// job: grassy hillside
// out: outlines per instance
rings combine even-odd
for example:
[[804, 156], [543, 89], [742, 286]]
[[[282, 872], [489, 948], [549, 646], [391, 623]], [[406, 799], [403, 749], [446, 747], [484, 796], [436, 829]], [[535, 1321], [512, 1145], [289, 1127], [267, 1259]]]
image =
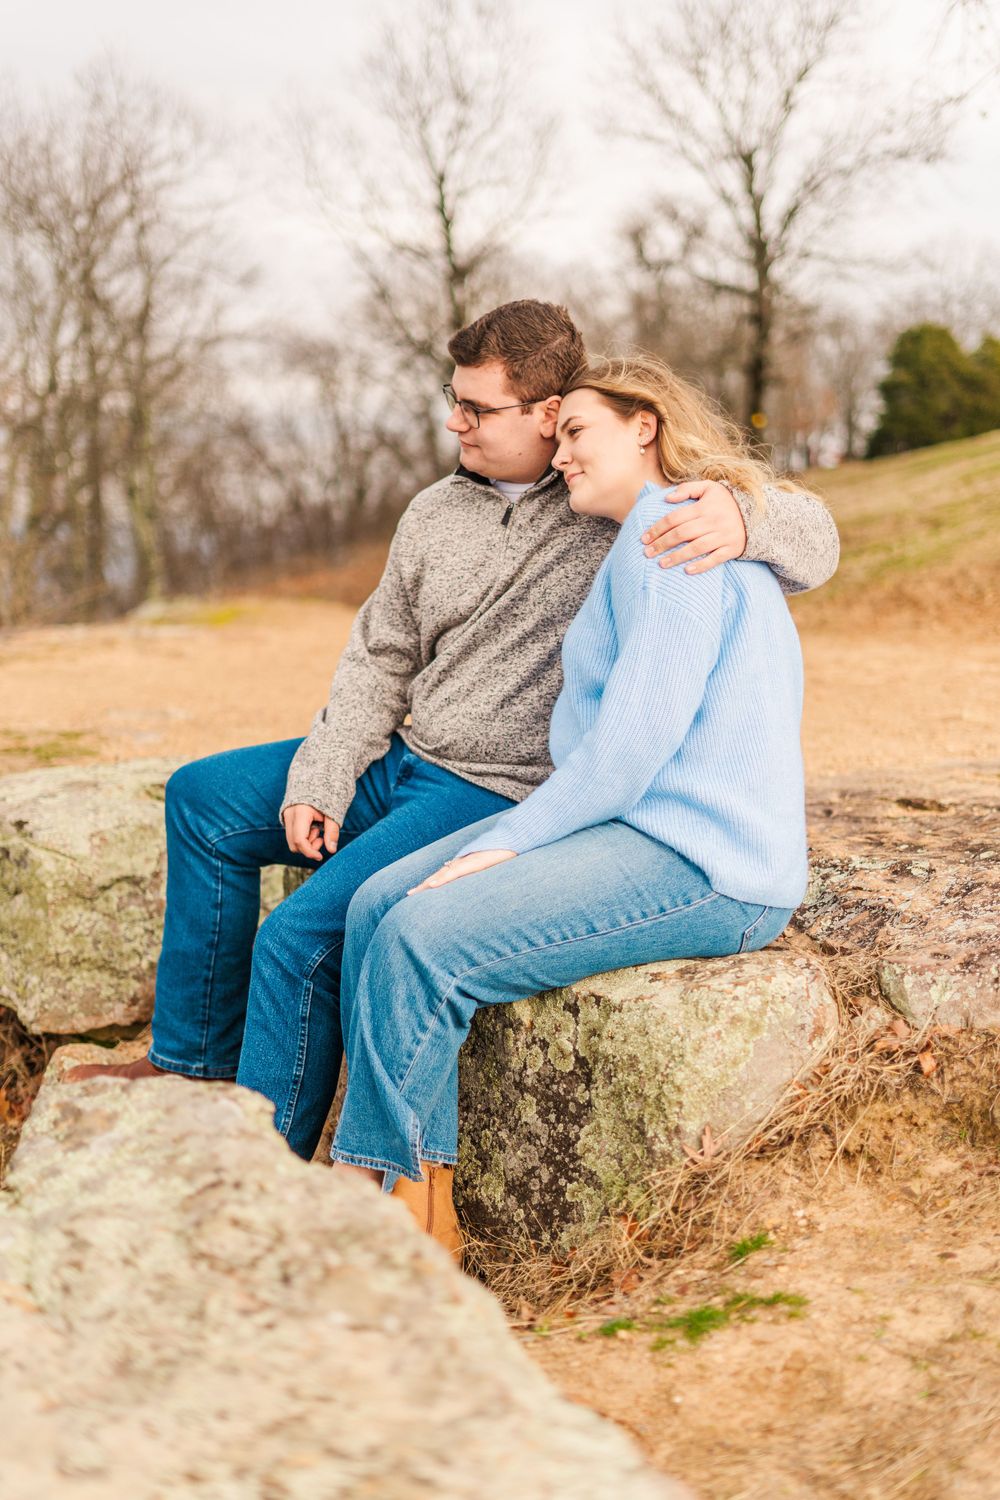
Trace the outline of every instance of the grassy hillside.
[[870, 462], [854, 462], [836, 470], [812, 471], [806, 479], [827, 502], [837, 519], [842, 541], [842, 561], [837, 577], [824, 589], [797, 602], [796, 613], [806, 620], [863, 620], [886, 609], [948, 619], [972, 608], [991, 617], [1000, 613], [1000, 433], [996, 432]]

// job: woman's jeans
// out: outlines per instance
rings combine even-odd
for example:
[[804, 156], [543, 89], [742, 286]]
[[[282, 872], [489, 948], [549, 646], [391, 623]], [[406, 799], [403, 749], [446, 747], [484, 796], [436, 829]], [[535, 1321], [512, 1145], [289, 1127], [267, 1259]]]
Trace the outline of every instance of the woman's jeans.
[[483, 871], [416, 895], [405, 894], [496, 819], [490, 819], [425, 848], [367, 880], [350, 905], [343, 962], [342, 1011], [349, 1083], [332, 1153], [335, 1159], [384, 1170], [383, 1187], [388, 1192], [401, 1174], [420, 1181], [420, 1160], [454, 1163], [457, 1159], [458, 1054], [478, 1006], [517, 1000], [603, 971], [672, 958], [718, 956], [761, 949], [784, 929], [792, 911], [734, 900], [713, 892], [703, 874], [674, 851], [620, 821], [601, 824]]
[[[187, 764], [171, 776], [166, 789], [167, 901], [162, 950], [158, 966], [150, 1059], [163, 1069], [198, 1078], [233, 1079], [267, 1096], [275, 1105], [275, 1124], [295, 1151], [308, 1158], [315, 1150], [336, 1088], [342, 1057], [339, 1005], [340, 969], [346, 914], [353, 895], [372, 874], [435, 839], [511, 806], [510, 801], [419, 758], [394, 735], [387, 754], [362, 775], [342, 827], [338, 851], [320, 864], [289, 851], [278, 813], [298, 739], [232, 751]], [[261, 867], [272, 863], [310, 869], [313, 875], [271, 913], [258, 930]]]

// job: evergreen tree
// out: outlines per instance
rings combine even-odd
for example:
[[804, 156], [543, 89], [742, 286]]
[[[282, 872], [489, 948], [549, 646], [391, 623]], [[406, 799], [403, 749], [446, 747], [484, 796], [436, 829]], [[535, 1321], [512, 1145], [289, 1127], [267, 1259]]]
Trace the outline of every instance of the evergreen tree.
[[879, 387], [883, 405], [881, 418], [869, 441], [868, 458], [965, 437], [1000, 426], [1000, 340], [988, 336], [972, 355], [966, 353], [947, 327], [925, 322], [903, 331], [891, 351], [889, 371]]
[[994, 336], [986, 336], [970, 358], [972, 369], [974, 393], [970, 416], [970, 434], [988, 431], [1000, 426], [1000, 339]]

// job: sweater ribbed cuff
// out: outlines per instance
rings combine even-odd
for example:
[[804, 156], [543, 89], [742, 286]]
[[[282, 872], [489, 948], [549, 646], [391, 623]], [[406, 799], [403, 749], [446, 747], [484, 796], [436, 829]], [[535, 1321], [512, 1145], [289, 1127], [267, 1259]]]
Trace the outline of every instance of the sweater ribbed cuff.
[[345, 793], [342, 788], [333, 787], [328, 783], [319, 783], [297, 778], [293, 781], [289, 780], [279, 812], [279, 819], [288, 807], [295, 805], [307, 805], [315, 808], [341, 826], [354, 795], [354, 785]]

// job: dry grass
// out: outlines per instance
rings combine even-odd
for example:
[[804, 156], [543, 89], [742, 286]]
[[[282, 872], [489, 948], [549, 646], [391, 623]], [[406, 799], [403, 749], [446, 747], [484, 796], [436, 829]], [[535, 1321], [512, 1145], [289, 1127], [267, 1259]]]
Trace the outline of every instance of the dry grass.
[[910, 1027], [886, 1011], [861, 1008], [847, 998], [841, 1034], [813, 1075], [789, 1091], [754, 1137], [730, 1152], [707, 1151], [651, 1182], [645, 1212], [566, 1265], [508, 1264], [492, 1271], [528, 1352], [565, 1394], [621, 1424], [656, 1467], [718, 1500], [994, 1500], [1000, 1451], [1000, 1342], [995, 1331], [1000, 1278], [993, 1253], [1000, 1222], [1000, 1032]]
[[28, 1033], [13, 1011], [0, 1005], [0, 1185], [5, 1179], [8, 1164], [52, 1053], [66, 1039]]
[[[792, 1084], [752, 1136], [727, 1148], [705, 1131], [701, 1150], [651, 1179], [637, 1209], [608, 1221], [597, 1236], [564, 1257], [526, 1252], [507, 1242], [476, 1240], [468, 1246], [468, 1269], [490, 1285], [518, 1327], [545, 1325], [572, 1306], [576, 1331], [606, 1319], [609, 1297], [632, 1291], [641, 1283], [647, 1293], [677, 1269], [724, 1264], [729, 1247], [761, 1223], [765, 1208], [790, 1170], [808, 1174], [814, 1186], [846, 1162], [859, 1174], [872, 1170], [891, 1173], [908, 1142], [892, 1120], [893, 1110], [916, 1090], [924, 1096], [931, 1112], [973, 1138], [990, 1140], [1000, 1136], [1000, 1034], [929, 1025], [917, 1029], [878, 1006], [858, 1006], [857, 991], [864, 988], [874, 959], [829, 961], [843, 1020], [835, 1042], [810, 1074]], [[1000, 1165], [965, 1190], [964, 1208], [973, 1209], [972, 1197], [995, 1198], [1000, 1186]], [[944, 1063], [954, 1088], [941, 1086]]]
[[884, 619], [887, 611], [898, 620], [905, 617], [921, 627], [937, 616], [953, 617], [956, 611], [975, 611], [979, 616], [995, 620], [1000, 612], [1000, 534], [995, 521], [1000, 499], [1000, 431], [869, 462], [855, 462], [807, 476], [832, 509], [841, 534], [842, 558], [836, 577], [821, 590], [795, 600], [794, 612], [799, 623], [871, 625]]

